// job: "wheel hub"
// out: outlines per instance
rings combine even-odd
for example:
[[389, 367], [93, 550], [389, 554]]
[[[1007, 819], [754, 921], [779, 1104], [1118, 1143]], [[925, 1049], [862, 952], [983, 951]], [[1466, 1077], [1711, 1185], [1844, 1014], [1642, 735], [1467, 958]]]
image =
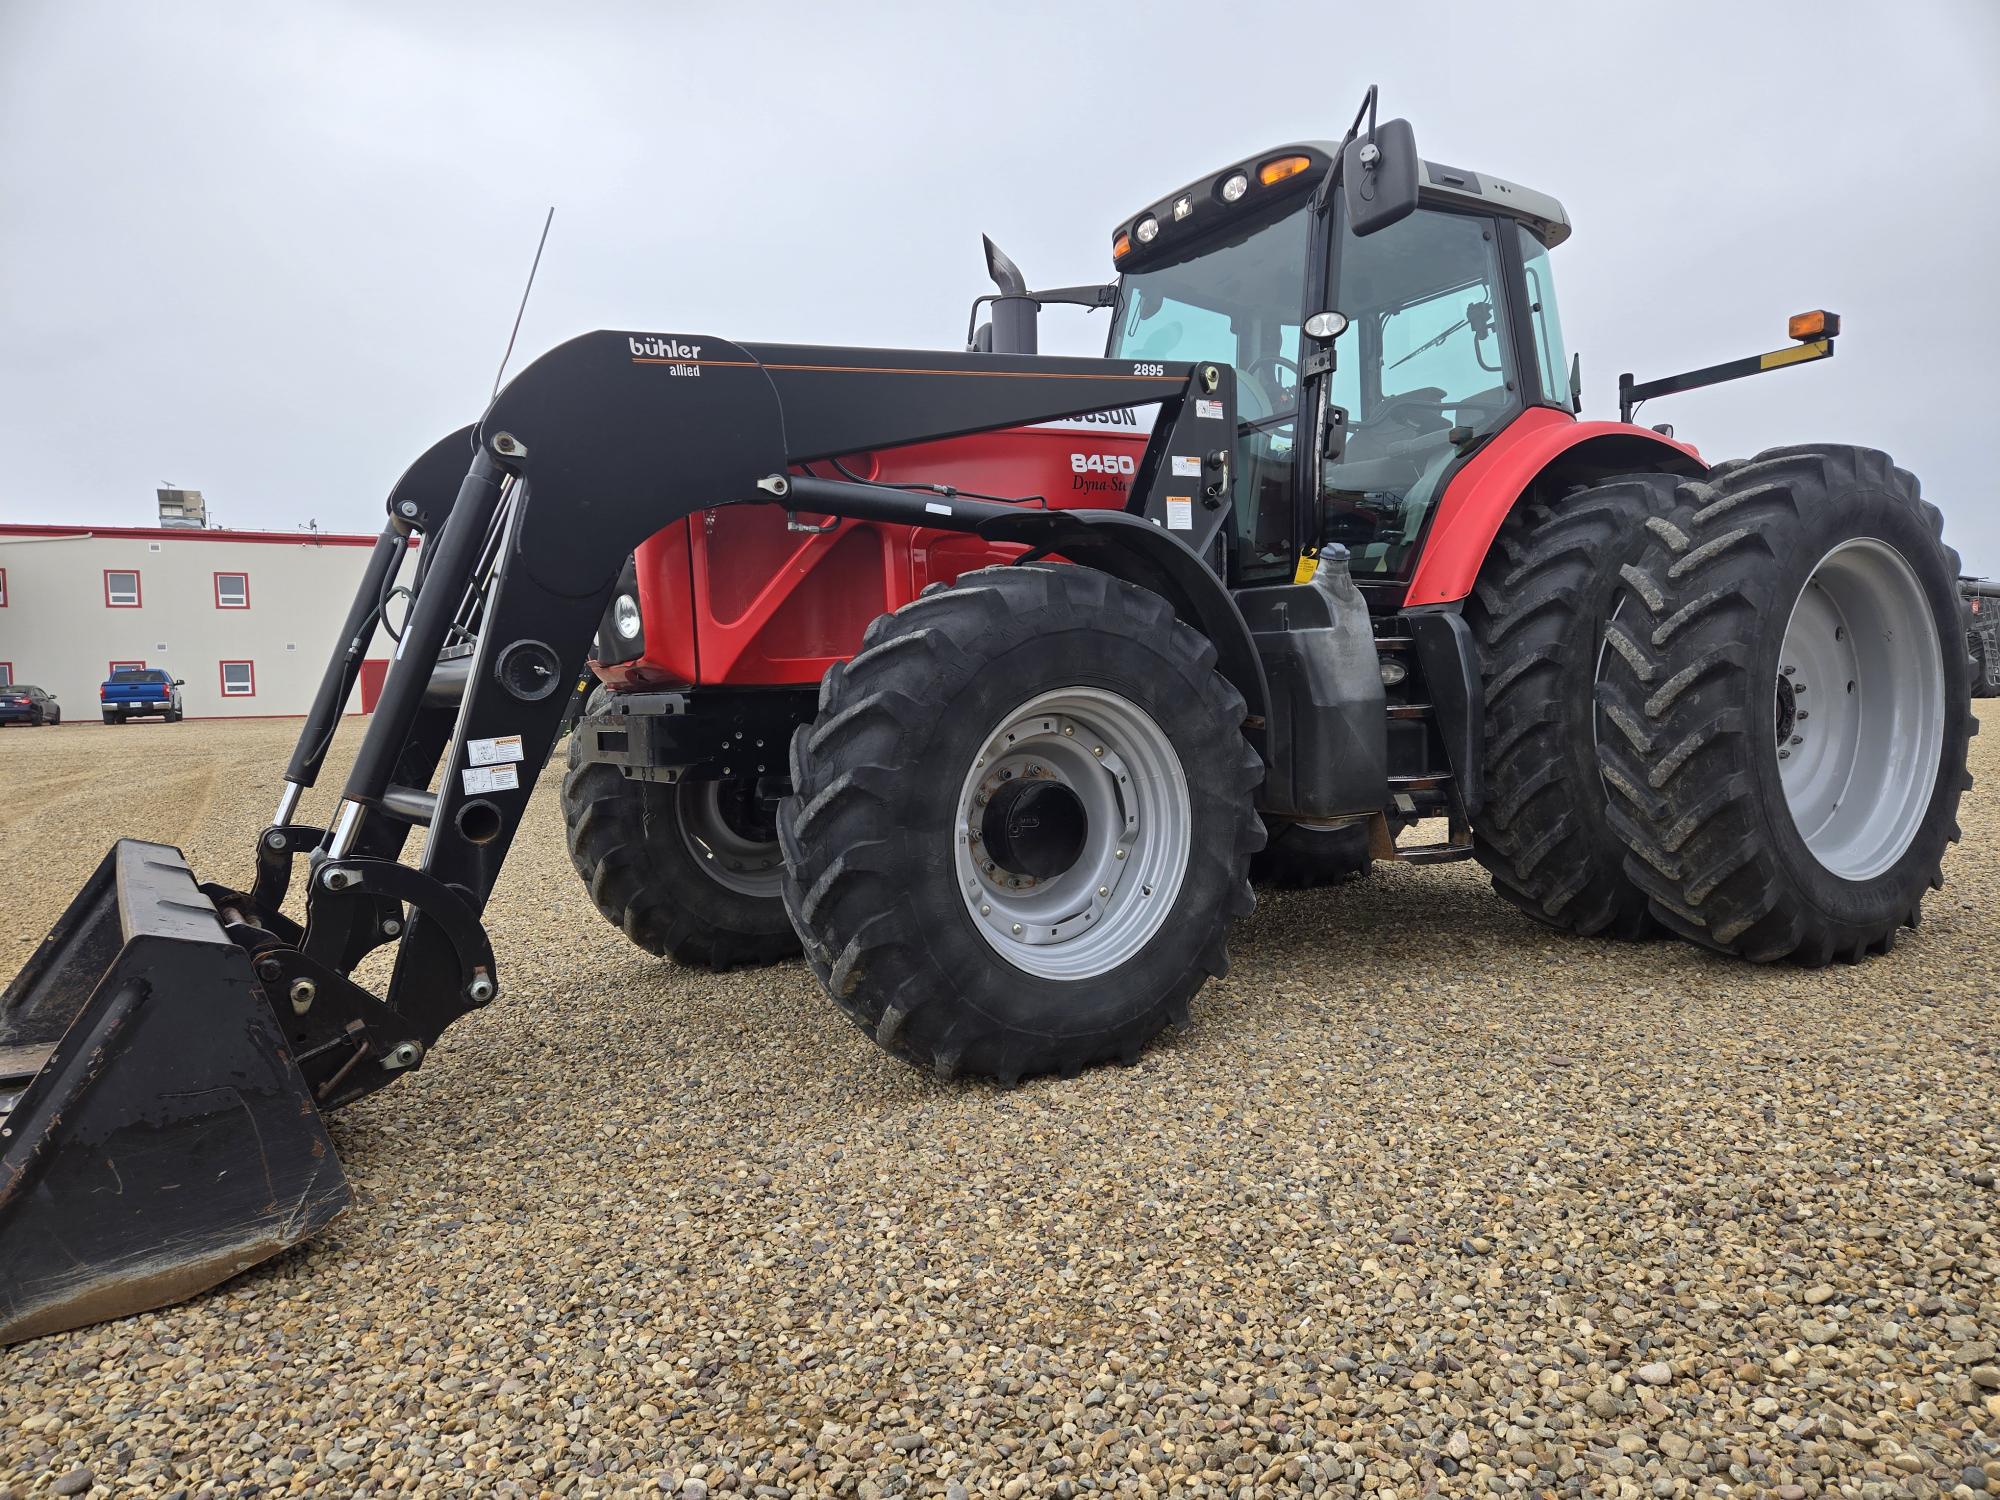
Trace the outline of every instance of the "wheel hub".
[[707, 873], [720, 884], [740, 894], [776, 897], [781, 891], [783, 875], [782, 855], [773, 826], [763, 817], [748, 789], [736, 781], [709, 780], [683, 782], [677, 790], [676, 811], [680, 836]]
[[1038, 880], [1052, 879], [1070, 869], [1083, 849], [1088, 830], [1088, 817], [1080, 797], [1063, 782], [1048, 778], [1032, 765], [1026, 777], [1007, 780], [986, 802], [981, 827], [983, 845], [998, 868], [1012, 875]]
[[1043, 978], [1075, 980], [1107, 972], [1136, 954], [1155, 934], [1173, 905], [1191, 850], [1191, 805], [1178, 754], [1159, 724], [1135, 704], [1107, 690], [1077, 687], [1041, 695], [1018, 708], [989, 733], [962, 785], [952, 836], [961, 897], [979, 932], [1010, 964]]

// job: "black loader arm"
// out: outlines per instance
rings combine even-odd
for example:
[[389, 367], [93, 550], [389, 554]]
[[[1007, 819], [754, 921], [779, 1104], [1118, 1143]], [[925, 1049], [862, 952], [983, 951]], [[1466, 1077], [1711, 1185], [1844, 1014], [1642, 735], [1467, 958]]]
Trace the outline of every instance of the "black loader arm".
[[[1228, 366], [731, 343], [711, 336], [603, 331], [572, 339], [534, 361], [502, 390], [473, 432], [452, 434], [419, 460], [391, 497], [390, 533], [422, 532], [424, 559], [399, 646], [329, 831], [303, 828], [281, 817], [260, 846], [260, 890], [241, 900], [273, 993], [296, 1011], [300, 1063], [323, 1105], [346, 1102], [418, 1064], [451, 1020], [497, 997], [500, 979], [479, 916], [495, 884], [621, 566], [640, 541], [679, 519], [720, 504], [758, 504], [979, 534], [1106, 570], [1156, 590], [1218, 646], [1219, 666], [1260, 716], [1265, 684], [1251, 637], [1218, 574], [1230, 494], [1234, 375]], [[1066, 511], [806, 477], [790, 471], [815, 459], [1137, 404], [1158, 404], [1159, 415], [1124, 511]], [[362, 953], [393, 939], [399, 948], [388, 992], [378, 1000], [345, 977]], [[300, 853], [311, 862], [302, 934], [272, 909]], [[344, 640], [322, 696], [344, 700], [349, 642]], [[428, 828], [420, 867], [397, 860], [410, 827]], [[324, 747], [308, 745], [294, 765], [315, 772]], [[375, 602], [357, 600], [350, 638]], [[326, 732], [309, 719], [302, 745]]]

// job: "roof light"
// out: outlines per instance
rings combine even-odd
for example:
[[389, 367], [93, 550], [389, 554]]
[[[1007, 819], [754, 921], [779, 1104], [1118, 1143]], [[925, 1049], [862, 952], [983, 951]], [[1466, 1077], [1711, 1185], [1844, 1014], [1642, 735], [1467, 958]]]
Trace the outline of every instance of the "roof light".
[[1259, 181], [1264, 185], [1269, 186], [1307, 171], [1311, 165], [1311, 159], [1303, 155], [1290, 155], [1272, 159], [1262, 164], [1258, 170]]
[[1837, 336], [1840, 330], [1840, 320], [1838, 315], [1822, 310], [1814, 310], [1789, 317], [1788, 322], [1788, 336], [1794, 340], [1808, 341]]
[[1135, 238], [1142, 244], [1149, 244], [1156, 238], [1159, 231], [1159, 225], [1156, 218], [1150, 215], [1137, 222], [1134, 231]]
[[1129, 235], [1124, 232], [1119, 232], [1114, 239], [1113, 252], [1114, 260], [1122, 258], [1131, 251], [1131, 241]]
[[1248, 190], [1248, 179], [1246, 174], [1240, 171], [1231, 175], [1221, 186], [1221, 196], [1225, 202], [1235, 202], [1240, 200]]

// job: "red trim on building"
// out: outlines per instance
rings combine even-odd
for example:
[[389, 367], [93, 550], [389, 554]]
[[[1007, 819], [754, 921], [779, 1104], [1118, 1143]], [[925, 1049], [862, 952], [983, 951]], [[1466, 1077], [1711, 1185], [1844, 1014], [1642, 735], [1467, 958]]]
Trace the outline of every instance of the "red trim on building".
[[146, 670], [146, 663], [142, 661], [115, 660], [108, 663], [107, 678], [122, 670]]
[[[254, 662], [243, 660], [227, 660], [219, 663], [218, 671], [221, 696], [225, 698], [238, 698], [256, 695], [254, 668]], [[233, 692], [229, 687], [226, 672], [228, 666], [242, 666], [248, 669], [250, 685], [248, 692]]]
[[[371, 535], [185, 528], [148, 528], [105, 526], [41, 525], [17, 523], [0, 523], [0, 536], [92, 538], [96, 537], [186, 541], [231, 542], [302, 546], [372, 547], [378, 538]], [[411, 545], [416, 546], [421, 538], [411, 537]]]
[[[105, 604], [107, 608], [143, 608], [143, 594], [140, 570], [129, 568], [103, 569], [103, 581]], [[114, 574], [130, 574], [134, 580], [134, 602], [128, 604], [116, 603], [112, 600], [109, 579]]]
[[[218, 609], [248, 609], [250, 605], [250, 598], [247, 573], [239, 571], [216, 572], [212, 575], [215, 597], [215, 604]], [[223, 600], [220, 587], [220, 580], [224, 577], [242, 579], [242, 603], [227, 603]]]

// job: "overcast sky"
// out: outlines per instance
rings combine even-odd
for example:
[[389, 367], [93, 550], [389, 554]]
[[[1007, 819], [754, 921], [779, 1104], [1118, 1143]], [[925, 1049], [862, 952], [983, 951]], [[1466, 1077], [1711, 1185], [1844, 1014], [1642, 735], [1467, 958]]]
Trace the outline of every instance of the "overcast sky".
[[[1814, 438], [1877, 444], [1920, 475], [1971, 569], [2000, 573], [1994, 342], [2000, 330], [2000, 9], [1994, 0], [1776, 4], [1369, 4], [877, 5], [255, 3], [0, 0], [0, 520], [149, 524], [159, 483], [201, 488], [224, 525], [377, 530], [385, 491], [410, 458], [483, 405], [547, 204], [558, 213], [516, 358], [605, 325], [791, 341], [956, 347], [982, 276], [978, 234], [989, 231], [1041, 285], [1103, 279], [1114, 221], [1176, 185], [1270, 144], [1339, 133], [1370, 80], [1432, 159], [1508, 177], [1561, 198], [1577, 230], [1556, 256], [1565, 333], [1583, 358], [1588, 415], [1614, 416], [1617, 373], [1659, 374], [1780, 346], [1787, 313], [1826, 305], [1847, 321], [1836, 360], [1649, 406], [1713, 458]], [[1044, 348], [1097, 353], [1105, 316], [1063, 309], [1044, 317]]]

